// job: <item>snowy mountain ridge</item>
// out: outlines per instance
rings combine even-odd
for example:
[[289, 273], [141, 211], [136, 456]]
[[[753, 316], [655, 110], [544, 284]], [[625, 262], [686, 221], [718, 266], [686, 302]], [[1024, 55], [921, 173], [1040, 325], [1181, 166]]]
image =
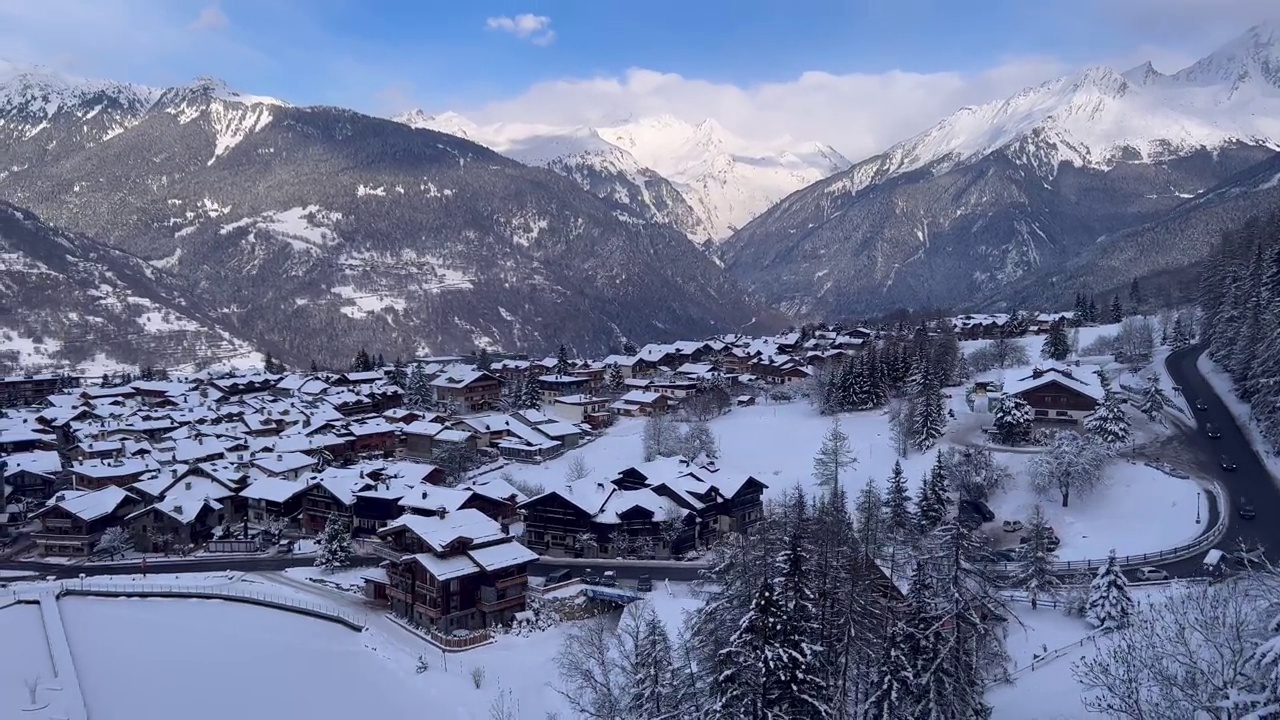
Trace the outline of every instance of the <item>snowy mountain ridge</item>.
[[696, 242], [721, 240], [786, 195], [850, 166], [850, 162], [831, 147], [820, 143], [796, 144], [787, 139], [771, 143], [754, 143], [737, 137], [709, 118], [696, 126], [669, 115], [653, 116], [602, 127], [570, 127], [501, 122], [483, 127], [452, 111], [433, 116], [415, 109], [394, 118], [400, 122], [469, 139], [526, 164], [546, 166], [574, 178], [573, 167], [584, 164], [598, 172], [615, 173], [643, 187], [636, 179], [653, 173], [671, 182], [696, 215], [692, 220], [673, 223]]
[[1094, 67], [1023, 90], [1006, 100], [962, 108], [929, 129], [854, 167], [845, 182], [830, 187], [831, 192], [858, 192], [887, 178], [926, 168], [936, 175], [1004, 149], [1012, 158], [1032, 166], [1043, 179], [1052, 180], [1061, 162], [1084, 168], [1107, 169], [1120, 162], [1156, 162], [1238, 142], [1280, 149], [1280, 23], [1258, 25], [1197, 62], [1171, 75], [1161, 74], [1149, 61], [1122, 73], [1107, 67]]

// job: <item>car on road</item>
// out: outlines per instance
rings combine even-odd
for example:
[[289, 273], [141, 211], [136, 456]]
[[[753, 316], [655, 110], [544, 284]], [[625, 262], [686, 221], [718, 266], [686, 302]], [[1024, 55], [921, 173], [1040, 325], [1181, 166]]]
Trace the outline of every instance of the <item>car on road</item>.
[[1166, 571], [1153, 567], [1145, 567], [1137, 569], [1134, 573], [1138, 581], [1142, 582], [1157, 581], [1161, 581], [1170, 579], [1170, 575]]
[[[1060, 539], [1050, 527], [1046, 533], [1044, 545], [1044, 550], [1048, 552], [1056, 552], [1061, 543]], [[1033, 539], [1031, 535], [1020, 537], [1019, 544], [1024, 546], [1030, 544]]]
[[1203, 411], [1207, 411], [1208, 407], [1206, 403], [1202, 400], [1197, 400], [1195, 404], [1196, 410]]
[[1226, 455], [1222, 455], [1220, 459], [1220, 463], [1223, 470], [1230, 471], [1236, 470], [1236, 464]]
[[1241, 519], [1250, 520], [1255, 519], [1256, 515], [1256, 510], [1250, 501], [1247, 498], [1241, 497], [1237, 505], [1237, 514]]
[[553, 585], [565, 582], [571, 579], [571, 570], [567, 568], [562, 568], [549, 573], [545, 581], [545, 585]]
[[1214, 425], [1211, 422], [1206, 425], [1206, 432], [1209, 438], [1217, 439], [1221, 437], [1221, 433], [1219, 429]]
[[1021, 520], [1006, 520], [1002, 522], [1002, 530], [1005, 532], [1019, 532], [1025, 527]]
[[606, 570], [599, 579], [599, 585], [607, 587], [613, 587], [617, 585], [616, 571], [610, 570]]
[[589, 569], [584, 570], [581, 577], [582, 582], [587, 585], [597, 585], [601, 584], [601, 578], [594, 569], [587, 568]]
[[636, 590], [639, 592], [651, 592], [653, 588], [651, 577], [647, 574], [641, 574], [637, 581]]

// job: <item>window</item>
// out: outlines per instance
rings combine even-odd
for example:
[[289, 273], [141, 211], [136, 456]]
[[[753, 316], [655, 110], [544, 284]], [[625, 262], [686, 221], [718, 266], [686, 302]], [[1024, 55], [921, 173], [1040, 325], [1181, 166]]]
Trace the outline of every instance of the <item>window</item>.
[[460, 585], [459, 580], [455, 579], [449, 581], [448, 589], [450, 593], [455, 593], [459, 592]]
[[1033, 412], [1036, 417], [1048, 417], [1048, 410], [1043, 410], [1038, 409]]
[[1058, 417], [1064, 417], [1068, 418], [1071, 417], [1070, 412], [1066, 411], [1059, 410], [1054, 414]]

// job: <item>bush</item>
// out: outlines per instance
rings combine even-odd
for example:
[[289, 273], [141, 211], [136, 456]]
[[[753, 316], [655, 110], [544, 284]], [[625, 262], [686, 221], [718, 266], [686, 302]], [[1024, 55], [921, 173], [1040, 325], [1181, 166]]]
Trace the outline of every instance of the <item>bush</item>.
[[417, 665], [415, 669], [417, 674], [422, 674], [430, 670], [430, 665], [425, 655], [420, 654], [417, 661]]
[[483, 666], [476, 666], [470, 669], [470, 677], [476, 689], [480, 689], [483, 685], [485, 679], [486, 673]]
[[1119, 348], [1118, 339], [1116, 335], [1101, 335], [1084, 347], [1080, 349], [1079, 355], [1088, 357], [1110, 355], [1114, 354]]

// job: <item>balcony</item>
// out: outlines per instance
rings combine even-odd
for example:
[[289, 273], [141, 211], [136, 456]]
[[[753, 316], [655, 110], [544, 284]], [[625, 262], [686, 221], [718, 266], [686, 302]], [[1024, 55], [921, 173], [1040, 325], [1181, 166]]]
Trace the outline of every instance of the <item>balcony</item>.
[[483, 612], [495, 612], [506, 609], [522, 606], [527, 598], [522, 594], [496, 599], [492, 602], [487, 602], [483, 599], [477, 603], [477, 608]]
[[398, 562], [406, 554], [383, 543], [368, 543], [368, 547], [374, 555], [380, 558], [394, 562]]
[[413, 598], [411, 593], [405, 591], [392, 586], [386, 586], [386, 593], [389, 600], [396, 600], [407, 603], [412, 602]]
[[520, 575], [503, 579], [496, 580], [494, 583], [494, 587], [499, 590], [518, 585], [527, 585], [528, 577], [525, 573]]
[[431, 587], [422, 583], [415, 583], [414, 587], [416, 593], [420, 596], [438, 596], [440, 593], [440, 587]]
[[415, 603], [414, 606], [415, 610], [419, 611], [426, 616], [436, 620], [440, 619], [443, 615], [440, 609], [431, 607], [422, 603]]

